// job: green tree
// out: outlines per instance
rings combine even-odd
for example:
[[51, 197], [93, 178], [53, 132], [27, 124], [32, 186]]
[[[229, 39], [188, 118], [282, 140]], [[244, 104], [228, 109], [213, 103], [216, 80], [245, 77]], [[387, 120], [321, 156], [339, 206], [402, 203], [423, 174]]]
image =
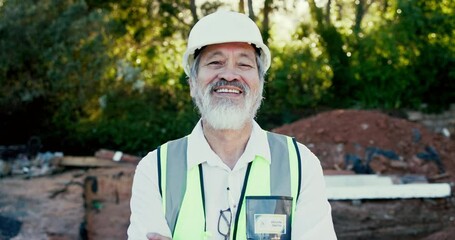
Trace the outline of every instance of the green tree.
[[103, 37], [104, 12], [90, 12], [84, 1], [66, 1], [60, 0], [38, 1], [12, 1], [4, 1], [0, 9], [0, 82], [1, 86], [0, 111], [3, 129], [17, 129], [14, 135], [2, 137], [0, 141], [25, 142], [27, 135], [51, 135], [58, 139], [66, 135], [59, 131], [74, 124], [78, 118], [85, 115], [85, 110], [99, 94], [98, 90], [103, 81], [106, 67], [109, 63], [109, 59], [105, 52], [108, 47]]
[[[454, 101], [453, 92], [454, 83], [453, 76], [454, 51], [449, 39], [453, 39], [453, 22], [452, 18], [454, 6], [453, 1], [442, 1], [372, 0], [342, 1], [329, 0], [325, 6], [317, 6], [315, 1], [309, 0], [313, 22], [304, 22], [299, 28], [312, 31], [318, 35], [322, 43], [321, 48], [333, 72], [327, 104], [334, 107], [352, 107], [394, 109], [406, 107], [411, 108], [417, 108], [423, 103], [429, 104], [431, 108], [444, 108]], [[443, 94], [436, 95], [431, 92], [443, 90]]]

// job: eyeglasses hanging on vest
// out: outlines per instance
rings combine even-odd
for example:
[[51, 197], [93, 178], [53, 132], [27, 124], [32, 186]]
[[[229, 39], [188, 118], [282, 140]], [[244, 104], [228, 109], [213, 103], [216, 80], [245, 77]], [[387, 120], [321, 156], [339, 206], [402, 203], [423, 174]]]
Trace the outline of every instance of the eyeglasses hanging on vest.
[[225, 240], [229, 240], [230, 236], [230, 231], [232, 219], [232, 213], [230, 208], [229, 208], [225, 210], [220, 210], [220, 214], [218, 220], [218, 233], [222, 235], [223, 236]]

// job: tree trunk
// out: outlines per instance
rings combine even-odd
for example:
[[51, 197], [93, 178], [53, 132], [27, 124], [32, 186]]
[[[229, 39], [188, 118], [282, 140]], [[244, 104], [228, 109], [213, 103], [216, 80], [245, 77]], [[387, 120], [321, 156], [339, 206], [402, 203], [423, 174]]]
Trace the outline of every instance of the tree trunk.
[[325, 20], [327, 24], [331, 24], [330, 15], [331, 4], [331, 0], [328, 0], [326, 7], [326, 9]]
[[386, 13], [389, 6], [389, 4], [388, 0], [384, 0], [383, 5], [383, 9], [384, 15]]
[[195, 0], [190, 0], [190, 8], [193, 19], [193, 24], [197, 24], [195, 23], [199, 20], [198, 18], [197, 11], [196, 7]]
[[241, 13], [245, 13], [245, 9], [244, 0], [239, 0], [239, 5], [238, 9], [239, 7], [239, 12]]
[[[310, 6], [310, 10], [314, 20], [318, 23], [315, 30], [317, 34], [319, 34], [324, 44], [326, 53], [328, 54], [329, 62], [333, 72], [332, 85], [330, 90], [332, 97], [336, 97], [345, 96], [350, 93], [353, 80], [352, 74], [350, 70], [350, 64], [349, 59], [343, 49], [344, 41], [341, 34], [338, 31], [335, 26], [332, 25], [330, 21], [326, 20], [330, 17], [330, 11], [325, 12], [322, 8], [317, 7], [314, 0], [307, 0]], [[332, 2], [329, 0], [328, 5]], [[329, 5], [326, 9], [330, 9]]]
[[264, 16], [262, 26], [262, 32], [264, 43], [268, 43], [270, 36], [270, 28], [269, 23], [270, 15], [272, 11], [272, 8], [273, 0], [265, 0], [264, 5], [263, 12]]
[[356, 35], [357, 36], [360, 31], [361, 27], [361, 22], [365, 13], [365, 7], [364, 9], [365, 1], [366, 0], [358, 0], [358, 4], [356, 4], [355, 22], [354, 28], [354, 32]]
[[248, 5], [249, 17], [254, 21], [256, 21], [256, 17], [254, 13], [253, 5], [252, 0], [248, 0]]
[[364, 17], [372, 3], [373, 2], [368, 3], [364, 0], [359, 0], [359, 4], [356, 7], [355, 23], [354, 28], [354, 33], [358, 34], [361, 30], [361, 23]]

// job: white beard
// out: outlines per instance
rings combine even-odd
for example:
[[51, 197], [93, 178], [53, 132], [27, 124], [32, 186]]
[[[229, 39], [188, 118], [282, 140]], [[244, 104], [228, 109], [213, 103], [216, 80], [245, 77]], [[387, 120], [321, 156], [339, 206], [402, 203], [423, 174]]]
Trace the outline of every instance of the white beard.
[[214, 83], [207, 86], [204, 92], [200, 86], [196, 86], [194, 100], [203, 120], [216, 130], [238, 130], [245, 126], [249, 122], [253, 120], [260, 106], [262, 99], [263, 84], [260, 85], [260, 89], [254, 93], [249, 89], [247, 85], [242, 84], [245, 96], [245, 101], [241, 103], [236, 103], [236, 101], [228, 98], [216, 98], [212, 96]]

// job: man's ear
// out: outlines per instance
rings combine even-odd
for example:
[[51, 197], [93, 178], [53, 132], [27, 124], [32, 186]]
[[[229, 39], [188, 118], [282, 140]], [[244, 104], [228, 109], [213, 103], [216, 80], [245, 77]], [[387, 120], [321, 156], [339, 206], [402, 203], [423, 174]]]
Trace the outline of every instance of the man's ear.
[[195, 94], [196, 96], [194, 83], [193, 79], [189, 78], [188, 81], [188, 82], [190, 89], [190, 95], [193, 99], [194, 98]]

